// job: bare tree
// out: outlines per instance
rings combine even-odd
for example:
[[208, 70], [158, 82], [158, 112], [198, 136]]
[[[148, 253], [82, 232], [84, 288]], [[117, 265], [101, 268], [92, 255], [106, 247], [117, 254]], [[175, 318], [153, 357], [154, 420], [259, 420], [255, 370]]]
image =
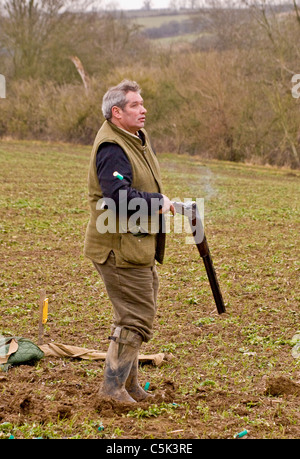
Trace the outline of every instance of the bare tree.
[[[77, 0], [67, 2], [63, 0], [5, 0], [2, 7], [0, 42], [0, 48], [5, 49], [12, 61], [13, 72], [13, 76], [19, 78], [38, 77], [48, 64], [49, 67], [49, 56], [55, 59], [54, 54], [59, 55], [61, 51], [66, 48], [66, 43], [69, 38], [68, 34], [68, 30], [73, 27], [77, 20], [79, 8], [87, 9], [90, 3]], [[73, 53], [71, 41], [68, 41], [71, 45], [65, 52], [66, 56]], [[73, 34], [73, 41], [76, 41], [77, 37], [81, 33]]]
[[292, 119], [290, 105], [293, 100], [290, 94], [285, 90], [290, 82], [291, 74], [299, 73], [296, 70], [300, 55], [298, 45], [300, 37], [300, 19], [299, 10], [296, 1], [293, 0], [293, 6], [285, 4], [269, 5], [265, 0], [259, 3], [255, 0], [244, 0], [249, 2], [253, 15], [263, 34], [268, 40], [269, 44], [266, 62], [272, 72], [269, 71], [270, 76], [266, 82], [265, 87], [265, 91], [272, 106], [274, 115], [274, 119], [282, 132], [282, 137], [281, 146], [284, 153], [289, 149], [295, 165], [300, 167], [300, 157], [299, 136], [300, 128], [296, 129]]
[[143, 9], [147, 10], [147, 11], [151, 10], [152, 6], [152, 0], [144, 0], [143, 5]]
[[25, 76], [32, 76], [36, 71], [44, 50], [56, 29], [60, 19], [59, 13], [64, 8], [63, 0], [42, 0], [38, 2], [35, 0], [6, 0], [3, 7], [4, 15], [2, 19], [2, 44], [11, 56], [13, 61], [14, 72], [17, 77], [21, 73]]

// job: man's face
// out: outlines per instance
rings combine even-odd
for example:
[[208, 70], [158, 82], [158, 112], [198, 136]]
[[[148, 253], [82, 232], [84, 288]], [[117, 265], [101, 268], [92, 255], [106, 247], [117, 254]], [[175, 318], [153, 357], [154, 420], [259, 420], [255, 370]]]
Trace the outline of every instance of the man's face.
[[117, 119], [119, 127], [128, 131], [134, 135], [140, 129], [144, 127], [145, 121], [145, 116], [147, 111], [144, 106], [142, 97], [139, 93], [130, 91], [126, 96], [127, 102], [125, 107], [122, 111], [122, 109], [118, 107], [117, 108], [115, 115]]

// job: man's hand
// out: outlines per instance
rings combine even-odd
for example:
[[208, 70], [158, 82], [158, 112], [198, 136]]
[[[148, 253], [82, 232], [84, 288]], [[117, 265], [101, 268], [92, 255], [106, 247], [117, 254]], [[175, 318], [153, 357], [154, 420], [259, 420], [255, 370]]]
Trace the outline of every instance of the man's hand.
[[162, 194], [163, 198], [163, 206], [159, 213], [165, 213], [169, 211], [171, 212], [173, 216], [176, 214], [176, 211], [172, 203], [167, 196], [163, 195]]

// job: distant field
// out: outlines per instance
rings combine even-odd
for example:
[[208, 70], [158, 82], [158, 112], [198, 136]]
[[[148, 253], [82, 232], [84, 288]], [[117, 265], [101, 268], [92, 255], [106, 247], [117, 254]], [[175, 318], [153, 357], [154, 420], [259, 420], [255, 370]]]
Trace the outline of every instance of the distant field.
[[148, 28], [159, 27], [172, 21], [176, 21], [179, 22], [190, 19], [190, 15], [186, 14], [175, 14], [173, 15], [165, 15], [149, 16], [145, 16], [132, 19], [133, 22], [144, 27], [144, 28]]
[[[293, 337], [300, 328], [300, 296], [299, 281], [300, 173], [290, 170], [205, 160], [200, 158], [158, 153], [166, 193], [172, 199], [189, 199], [204, 198], [205, 229], [227, 310], [225, 314], [218, 316], [202, 262], [194, 245], [185, 243], [189, 232], [175, 233], [171, 217], [164, 264], [159, 266], [160, 292], [153, 339], [141, 349], [144, 354], [163, 352], [169, 358], [159, 367], [144, 364], [140, 371], [141, 384], [150, 383], [149, 389], [156, 398], [151, 402], [130, 406], [103, 403], [96, 397], [103, 373], [103, 362], [52, 358], [44, 358], [36, 365], [15, 367], [0, 375], [0, 438], [99, 438], [164, 439], [231, 438], [245, 428], [249, 439], [295, 439], [300, 437], [299, 392], [299, 360], [293, 357]], [[0, 334], [22, 336], [38, 342], [38, 304], [40, 289], [46, 288], [49, 301], [49, 315], [45, 330], [44, 343], [56, 342], [106, 351], [112, 318], [111, 307], [102, 282], [88, 260], [82, 256], [84, 234], [89, 216], [86, 186], [90, 147], [56, 143], [0, 141], [0, 207], [1, 307]]]
[[[163, 45], [169, 45], [169, 44], [183, 41], [188, 42], [194, 41], [199, 36], [199, 32], [195, 32], [189, 28], [191, 28], [191, 24], [183, 26], [183, 24], [191, 20], [192, 15], [196, 13], [190, 12], [191, 13], [177, 14], [147, 14], [132, 18], [132, 23], [139, 25], [146, 34], [150, 32], [149, 38], [153, 39], [154, 41]], [[177, 23], [176, 32], [174, 34], [174, 24]]]
[[197, 39], [199, 36], [199, 34], [184, 34], [180, 35], [153, 39], [154, 43], [159, 44], [163, 46], [168, 46], [174, 44], [179, 44], [184, 43], [182, 44], [190, 43]]

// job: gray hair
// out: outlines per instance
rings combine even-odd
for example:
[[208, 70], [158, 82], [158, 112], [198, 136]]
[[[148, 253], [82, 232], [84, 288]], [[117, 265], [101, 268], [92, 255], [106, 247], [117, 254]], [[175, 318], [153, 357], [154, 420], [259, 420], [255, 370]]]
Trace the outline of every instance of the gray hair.
[[106, 120], [110, 120], [112, 116], [112, 107], [116, 106], [124, 110], [127, 102], [126, 96], [129, 91], [136, 92], [140, 94], [141, 90], [140, 86], [134, 81], [132, 81], [125, 79], [120, 83], [116, 86], [109, 88], [103, 97], [102, 106], [102, 112]]

